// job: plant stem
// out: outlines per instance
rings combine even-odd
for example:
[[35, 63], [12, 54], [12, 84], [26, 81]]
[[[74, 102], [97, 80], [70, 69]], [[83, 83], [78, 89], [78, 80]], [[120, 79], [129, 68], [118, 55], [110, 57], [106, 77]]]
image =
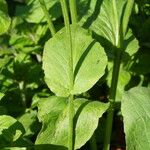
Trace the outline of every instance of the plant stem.
[[[70, 37], [71, 39], [70, 34], [71, 36], [70, 31], [70, 24], [68, 12], [67, 7], [66, 0], [60, 0], [61, 4], [62, 11], [64, 19], [65, 26], [66, 28], [66, 32], [69, 33], [69, 39]], [[69, 40], [70, 43], [70, 39]]]
[[25, 89], [25, 85], [24, 81], [20, 81], [22, 82], [19, 82], [19, 86], [20, 90], [21, 93], [20, 93], [22, 100], [22, 104], [26, 109], [26, 102]]
[[71, 0], [69, 1], [70, 5], [71, 19], [73, 25], [75, 25], [77, 22], [77, 13], [76, 4], [76, 0]]
[[69, 130], [68, 135], [68, 149], [70, 150], [74, 150], [74, 134], [73, 136], [74, 130], [74, 124], [73, 120], [74, 116], [74, 97], [75, 96], [71, 95], [69, 97], [69, 128], [68, 132]]
[[105, 134], [103, 150], [109, 150], [110, 148], [110, 141], [112, 129], [113, 118], [114, 114], [114, 107], [116, 96], [117, 86], [119, 75], [120, 67], [121, 63], [122, 55], [124, 49], [123, 48], [123, 42], [127, 28], [132, 9], [134, 2], [134, 0], [128, 0], [124, 14], [124, 16], [122, 24], [120, 28], [120, 33], [116, 47], [118, 48], [115, 51], [115, 55], [113, 69], [111, 85], [110, 90], [110, 107], [107, 113], [106, 127], [106, 131]]
[[113, 70], [112, 79], [110, 91], [110, 107], [107, 113], [106, 128], [105, 136], [104, 141], [104, 143], [103, 150], [109, 150], [110, 148], [110, 141], [112, 129], [113, 118], [114, 112], [114, 107], [116, 95], [116, 92], [118, 80], [120, 67], [121, 62], [121, 58], [122, 54], [121, 50], [119, 50], [116, 52], [116, 56], [114, 60]]
[[45, 4], [44, 0], [39, 0], [41, 7], [45, 15], [48, 25], [49, 28], [52, 35], [53, 37], [55, 35], [56, 31], [51, 18]]
[[124, 15], [123, 20], [123, 24], [122, 22], [123, 28], [122, 26], [123, 34], [123, 38], [125, 36], [127, 29], [129, 20], [132, 10], [134, 4], [134, 0], [128, 0], [126, 6]]
[[[68, 90], [72, 91], [74, 83], [74, 79], [73, 66], [73, 56], [72, 41], [71, 30], [70, 25], [68, 12], [66, 2], [66, 0], [61, 0], [61, 5], [64, 18], [65, 25], [66, 31], [66, 36], [68, 40], [69, 50], [70, 48], [70, 53], [69, 68], [70, 84], [70, 89]], [[74, 127], [73, 125], [74, 121], [73, 123], [74, 115], [74, 95], [70, 94], [69, 99], [69, 120], [68, 137], [68, 149], [70, 150], [74, 150]]]

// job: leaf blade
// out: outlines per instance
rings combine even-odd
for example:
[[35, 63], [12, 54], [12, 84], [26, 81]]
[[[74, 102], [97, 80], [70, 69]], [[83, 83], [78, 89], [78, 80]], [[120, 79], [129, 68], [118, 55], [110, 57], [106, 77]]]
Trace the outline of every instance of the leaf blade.
[[124, 118], [124, 124], [125, 128], [126, 138], [127, 149], [131, 150], [135, 149], [140, 150], [145, 149], [149, 149], [150, 147], [150, 114], [149, 109], [150, 103], [149, 98], [150, 100], [150, 91], [148, 88], [142, 87], [135, 87], [124, 94], [123, 97], [121, 110]]
[[[49, 99], [41, 100], [41, 103], [39, 103], [39, 113], [38, 118], [39, 116], [40, 121], [42, 121], [43, 125], [42, 129], [36, 141], [36, 144], [48, 144], [61, 145], [67, 147], [68, 141], [68, 127], [69, 123], [68, 114], [68, 105], [67, 100], [66, 98], [56, 97], [50, 97]], [[85, 99], [77, 99], [74, 101], [74, 105], [76, 114], [74, 119], [75, 125], [75, 136], [76, 134], [75, 141], [75, 148], [77, 149], [79, 148], [87, 142], [92, 135], [98, 124], [98, 120], [101, 116], [106, 110], [110, 104], [106, 104], [95, 101], [91, 102]], [[52, 109], [45, 110], [45, 104], [48, 108], [49, 105]]]
[[[49, 87], [56, 95], [61, 96], [67, 97], [71, 94], [79, 94], [86, 91], [92, 87], [104, 73], [107, 62], [107, 58], [103, 48], [96, 42], [92, 39], [91, 35], [85, 30], [78, 26], [75, 28], [71, 28], [73, 45], [73, 69], [75, 78], [74, 83], [74, 87], [72, 91], [69, 90], [70, 80], [70, 75], [69, 70], [70, 66], [69, 62], [70, 58], [70, 51], [68, 43], [66, 39], [65, 33], [66, 33], [64, 28], [60, 31], [52, 38], [48, 41], [45, 45], [43, 56], [43, 70], [44, 68], [46, 82]], [[92, 67], [92, 72], [90, 71], [91, 69]]]

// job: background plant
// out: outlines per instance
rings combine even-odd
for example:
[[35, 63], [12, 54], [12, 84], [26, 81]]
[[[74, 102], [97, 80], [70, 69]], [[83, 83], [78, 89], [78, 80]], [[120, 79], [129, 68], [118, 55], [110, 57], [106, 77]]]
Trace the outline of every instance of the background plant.
[[[73, 25], [71, 27], [68, 21], [63, 21], [62, 12], [60, 1], [56, 0], [51, 1], [45, 0], [46, 8], [57, 33], [51, 34], [49, 30], [50, 24], [47, 24], [48, 17], [46, 18], [38, 0], [20, 0], [8, 1], [0, 0], [0, 57], [0, 98], [1, 96], [0, 105], [0, 147], [3, 149], [15, 149], [13, 147], [20, 149], [27, 147], [37, 149], [66, 149], [68, 146], [68, 99], [70, 93], [74, 95], [74, 102], [75, 114], [74, 121], [76, 129], [73, 135], [75, 144], [75, 148], [86, 149], [102, 149], [104, 141], [104, 132], [106, 128], [106, 116], [102, 115], [108, 107], [108, 105], [100, 102], [106, 102], [109, 97], [109, 89], [111, 85], [113, 71], [113, 62], [118, 51], [117, 45], [118, 35], [122, 35], [120, 32], [120, 26], [124, 25], [122, 19], [127, 0], [109, 2], [109, 0], [98, 1], [94, 0], [88, 1], [83, 0], [77, 1], [77, 4], [67, 2], [68, 8]], [[111, 137], [111, 148], [122, 146], [120, 147], [124, 148], [126, 142], [127, 149], [149, 149], [149, 104], [149, 82], [150, 78], [149, 61], [150, 56], [149, 49], [149, 1], [136, 1], [134, 4], [132, 14], [129, 23], [128, 29], [124, 37], [121, 37], [122, 55], [116, 93], [116, 100], [114, 104], [114, 120]], [[82, 58], [83, 60], [77, 63], [82, 53], [90, 45], [88, 54]], [[71, 77], [72, 72], [75, 80], [73, 90], [70, 90]], [[77, 54], [70, 55], [71, 50], [78, 49]], [[70, 58], [73, 58], [73, 69], [69, 70], [71, 63]], [[124, 137], [122, 127], [122, 123], [124, 123], [125, 139], [120, 137]], [[87, 65], [90, 69], [86, 71], [84, 66]], [[90, 82], [86, 82], [92, 78], [95, 79]], [[73, 6], [77, 7], [77, 11], [71, 12], [76, 8]], [[70, 37], [65, 33], [71, 33]], [[43, 62], [44, 74], [42, 67], [42, 60]], [[113, 9], [115, 5], [118, 9]], [[52, 73], [51, 69], [57, 74]], [[64, 84], [59, 85], [60, 81]], [[78, 19], [78, 25], [75, 23]], [[56, 84], [51, 81], [53, 81], [58, 82]], [[53, 92], [58, 96], [54, 96]], [[68, 31], [67, 26], [70, 28]]]

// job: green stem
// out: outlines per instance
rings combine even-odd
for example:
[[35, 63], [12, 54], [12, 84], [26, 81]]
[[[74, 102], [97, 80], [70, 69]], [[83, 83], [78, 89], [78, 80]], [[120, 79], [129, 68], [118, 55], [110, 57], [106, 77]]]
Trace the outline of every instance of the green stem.
[[116, 1], [117, 0], [112, 0], [113, 13], [114, 17], [115, 25], [114, 23], [115, 34], [115, 38], [116, 36], [115, 41], [115, 45], [117, 45], [119, 41], [119, 27], [118, 14], [116, 10], [117, 10]]
[[71, 19], [73, 25], [75, 25], [77, 22], [77, 13], [76, 4], [76, 0], [70, 0], [69, 3], [70, 3], [70, 7]]
[[116, 44], [117, 49], [115, 51], [115, 55], [113, 69], [111, 85], [110, 90], [110, 107], [107, 113], [106, 128], [105, 136], [104, 141], [103, 150], [109, 150], [110, 148], [110, 141], [112, 129], [113, 120], [114, 112], [114, 107], [116, 96], [117, 89], [117, 85], [118, 81], [120, 68], [121, 62], [123, 51], [123, 42], [125, 34], [126, 33], [129, 20], [130, 14], [131, 16], [132, 9], [134, 2], [134, 0], [128, 0], [125, 11], [123, 20], [122, 25], [120, 28], [120, 35], [118, 39], [117, 46]]
[[[70, 53], [69, 68], [70, 84], [70, 89], [68, 90], [72, 91], [74, 83], [73, 65], [73, 56], [72, 41], [71, 30], [70, 25], [68, 12], [66, 2], [66, 0], [61, 0], [61, 5], [64, 18], [65, 25], [66, 31], [66, 36], [68, 40], [69, 50], [70, 48]], [[74, 130], [73, 126], [74, 112], [74, 95], [71, 94], [69, 97], [69, 120], [68, 137], [68, 149], [70, 150], [74, 150]]]
[[25, 89], [25, 84], [22, 80], [20, 83], [19, 81], [19, 86], [20, 90], [21, 94], [20, 92], [22, 100], [22, 104], [26, 109], [26, 102]]
[[73, 135], [74, 131], [74, 124], [73, 120], [74, 116], [74, 97], [75, 96], [71, 95], [69, 97], [69, 122], [68, 137], [68, 149], [70, 150], [74, 150], [74, 133]]
[[123, 36], [124, 37], [126, 33], [128, 25], [129, 20], [132, 10], [134, 4], [134, 0], [128, 0], [126, 6], [124, 15], [122, 24]]
[[39, 0], [41, 7], [45, 15], [48, 25], [49, 28], [52, 35], [53, 37], [55, 35], [56, 31], [51, 18], [49, 15], [49, 13], [46, 7], [44, 0]]
[[110, 107], [107, 113], [106, 126], [105, 136], [104, 141], [103, 150], [109, 150], [110, 148], [110, 141], [112, 129], [113, 118], [114, 114], [114, 107], [116, 95], [116, 92], [118, 80], [120, 67], [121, 62], [121, 58], [122, 54], [121, 50], [118, 49], [117, 53], [116, 54], [116, 58], [115, 56], [113, 70], [112, 79], [110, 91]]

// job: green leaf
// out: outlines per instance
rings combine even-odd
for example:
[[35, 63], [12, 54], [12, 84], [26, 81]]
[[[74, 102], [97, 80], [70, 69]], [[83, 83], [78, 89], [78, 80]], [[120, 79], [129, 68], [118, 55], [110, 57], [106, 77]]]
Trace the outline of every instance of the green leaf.
[[[27, 6], [17, 6], [16, 12], [16, 16], [19, 16], [23, 18], [28, 22], [33, 23], [38, 23], [46, 21], [44, 13], [40, 5], [39, 0], [28, 0], [27, 4], [25, 5]], [[45, 0], [46, 6], [49, 11], [49, 13], [54, 21], [55, 19], [56, 21], [56, 18], [60, 17], [61, 13], [61, 9], [60, 7], [59, 0]]]
[[88, 90], [93, 86], [104, 73], [106, 65], [107, 65], [107, 58], [103, 48], [102, 47], [99, 43], [92, 39], [91, 35], [85, 30], [80, 27], [77, 26], [76, 28], [71, 28], [72, 39], [73, 43], [72, 45], [73, 49], [73, 62], [74, 82], [74, 86], [72, 91], [69, 91], [70, 82], [69, 67], [70, 69], [69, 61], [71, 56], [70, 55], [70, 50], [66, 36], [65, 28], [64, 28], [58, 32], [55, 36], [48, 41], [46, 43], [44, 48], [43, 61], [43, 67], [45, 74], [46, 82], [48, 86], [56, 95], [61, 96], [66, 96], [66, 97], [71, 94], [79, 94]]
[[10, 26], [11, 20], [8, 15], [7, 10], [7, 5], [5, 0], [0, 0], [0, 35], [4, 33], [8, 30], [9, 26]]
[[[37, 115], [36, 111], [29, 111], [31, 112], [27, 112], [22, 115], [18, 120], [21, 124], [22, 123], [23, 126], [25, 130], [25, 132], [24, 136], [31, 136], [35, 134], [35, 132], [34, 132], [37, 128], [38, 124], [37, 123]], [[36, 128], [33, 128], [35, 125], [36, 122]]]
[[[82, 16], [80, 21], [80, 25], [81, 25], [85, 28], [89, 28], [94, 32], [94, 36], [104, 47], [107, 53], [107, 55], [110, 59], [114, 58], [114, 50], [117, 50], [113, 47], [118, 45], [118, 44], [121, 33], [122, 28], [122, 19], [126, 5], [127, 0], [102, 0], [97, 1], [93, 0], [89, 1], [90, 2], [85, 2], [85, 0], [80, 0], [80, 4], [78, 1], [78, 9], [81, 8], [81, 12], [79, 9], [79, 15]], [[131, 30], [128, 30], [128, 31], [123, 42], [123, 49], [127, 51], [124, 53], [123, 60], [127, 62], [129, 60], [130, 60], [133, 55], [137, 51], [139, 47], [137, 39], [136, 39]], [[115, 1], [116, 1], [116, 5], [115, 2]]]
[[6, 56], [2, 58], [0, 58], [0, 73], [2, 71], [5, 66], [6, 68], [6, 66], [9, 62], [11, 58], [11, 57]]
[[150, 103], [150, 89], [143, 87], [136, 87], [123, 94], [122, 105], [121, 109], [124, 120], [124, 125], [126, 137], [126, 145], [128, 150], [146, 150], [150, 149], [150, 113], [149, 109]]
[[131, 30], [128, 30], [128, 31], [125, 37], [124, 42], [124, 49], [125, 49], [127, 54], [131, 57], [133, 57], [134, 53], [135, 55], [137, 51], [138, 51], [139, 47], [139, 42], [138, 41], [133, 34]]
[[[68, 102], [67, 98], [55, 97], [51, 97], [46, 99], [42, 99], [40, 103], [39, 102], [38, 110], [39, 108], [38, 116], [39, 120], [43, 123], [42, 129], [36, 140], [36, 144], [48, 144], [61, 145], [67, 147], [68, 143], [68, 128], [69, 124], [68, 111]], [[74, 118], [75, 134], [75, 149], [77, 149], [84, 145], [90, 138], [93, 134], [98, 125], [98, 120], [107, 109], [109, 106], [109, 104], [105, 104], [97, 101], [89, 101], [85, 99], [81, 98], [80, 99], [76, 99], [74, 102], [75, 114]]]
[[[84, 27], [89, 28], [93, 31], [99, 36], [101, 36], [106, 39], [114, 45], [117, 46], [117, 44], [120, 32], [120, 27], [122, 19], [122, 13], [123, 13], [126, 2], [126, 0], [101, 0], [97, 1], [95, 0], [91, 0], [89, 3], [89, 9], [87, 13], [81, 18], [80, 23]], [[116, 1], [116, 5], [115, 3]]]
[[0, 101], [4, 96], [5, 94], [0, 92]]
[[19, 139], [24, 133], [24, 129], [21, 123], [17, 121], [17, 120], [10, 116], [5, 115], [1, 115], [0, 118], [0, 146], [11, 143]]

